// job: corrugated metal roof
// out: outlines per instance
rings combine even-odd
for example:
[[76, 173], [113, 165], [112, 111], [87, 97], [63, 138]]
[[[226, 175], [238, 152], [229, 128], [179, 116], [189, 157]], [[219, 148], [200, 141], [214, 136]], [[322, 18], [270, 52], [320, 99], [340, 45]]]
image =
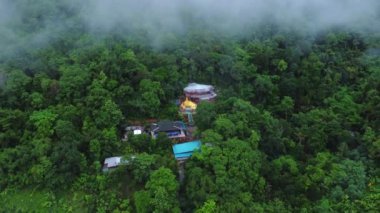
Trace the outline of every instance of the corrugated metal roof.
[[134, 155], [130, 155], [132, 156], [128, 157], [128, 160], [121, 156], [110, 157], [105, 159], [104, 161], [103, 168], [103, 172], [106, 172], [113, 168], [118, 167], [120, 165], [124, 165], [129, 163], [131, 159], [132, 160], [133, 160], [137, 157]]
[[120, 164], [121, 160], [122, 157], [120, 156], [116, 156], [118, 157], [113, 157], [107, 158], [105, 159], [104, 164], [107, 168], [110, 168], [118, 166]]
[[195, 150], [200, 150], [201, 146], [201, 141], [199, 140], [195, 140], [197, 141], [193, 141], [179, 144], [173, 145], [173, 152], [175, 156], [176, 159], [183, 158], [187, 158], [191, 156]]

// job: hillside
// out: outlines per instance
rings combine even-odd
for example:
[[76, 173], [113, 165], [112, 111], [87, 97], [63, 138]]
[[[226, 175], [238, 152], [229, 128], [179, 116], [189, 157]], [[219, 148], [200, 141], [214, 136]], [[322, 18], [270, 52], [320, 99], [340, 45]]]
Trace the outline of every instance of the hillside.
[[[372, 8], [380, 8], [379, 3], [372, 1], [360, 8], [370, 15], [353, 19], [360, 9], [351, 9], [352, 17], [339, 10], [340, 22], [322, 20], [292, 24], [293, 18], [281, 21], [281, 15], [267, 19], [267, 14], [260, 14], [263, 20], [251, 22], [233, 19], [240, 16], [246, 19], [259, 19], [244, 9], [238, 16], [221, 5], [208, 14], [205, 3], [186, 5], [187, 9], [178, 11], [178, 5], [167, 0], [159, 7], [156, 1], [151, 7], [140, 4], [129, 5], [126, 13], [117, 9], [125, 5], [116, 0], [114, 6], [99, 1], [76, 3], [72, 1], [22, 0], [10, 1], [4, 0], [0, 5], [0, 212], [263, 212], [379, 212], [380, 195], [380, 27], [373, 20]], [[185, 99], [184, 87], [193, 82], [212, 85], [217, 95], [214, 101], [198, 101], [193, 125], [181, 113], [177, 102]], [[174, 140], [161, 133], [151, 136], [150, 124], [166, 120], [183, 121], [189, 132], [186, 139]], [[191, 140], [201, 140], [202, 147], [183, 163], [178, 163], [171, 145]], [[101, 171], [105, 158], [120, 156], [130, 160], [109, 173]], [[148, 134], [129, 135], [125, 138], [125, 126], [143, 125]], [[217, 22], [220, 14], [231, 22]], [[144, 11], [145, 19], [132, 11]], [[232, 8], [242, 6], [233, 3]]]

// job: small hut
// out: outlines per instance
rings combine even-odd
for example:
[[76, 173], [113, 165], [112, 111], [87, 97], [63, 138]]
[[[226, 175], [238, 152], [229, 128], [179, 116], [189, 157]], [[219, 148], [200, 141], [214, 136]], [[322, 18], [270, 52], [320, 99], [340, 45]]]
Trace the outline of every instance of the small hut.
[[118, 156], [114, 157], [106, 158], [103, 165], [103, 172], [108, 172], [108, 171], [117, 167], [121, 164], [123, 163], [122, 157], [121, 156]]
[[142, 126], [126, 126], [124, 130], [124, 134], [122, 140], [124, 141], [128, 140], [128, 136], [129, 134], [136, 135], [140, 135], [144, 133], [144, 127]]
[[102, 171], [105, 172], [111, 171], [115, 169], [119, 166], [122, 165], [126, 165], [130, 163], [130, 160], [134, 160], [136, 157], [133, 155], [129, 157], [128, 160], [121, 156], [110, 157], [105, 159], [104, 162], [103, 166]]

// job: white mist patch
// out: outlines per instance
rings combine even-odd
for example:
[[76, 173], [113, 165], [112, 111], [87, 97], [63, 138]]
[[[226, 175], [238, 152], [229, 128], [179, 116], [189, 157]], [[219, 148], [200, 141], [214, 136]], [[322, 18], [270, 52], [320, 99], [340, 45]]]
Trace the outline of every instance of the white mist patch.
[[22, 49], [42, 47], [53, 39], [62, 36], [64, 32], [77, 28], [93, 35], [106, 35], [116, 33], [123, 35], [131, 33], [138, 35], [144, 35], [153, 46], [159, 46], [167, 39], [175, 39], [184, 35], [195, 26], [222, 35], [243, 35], [262, 25], [266, 23], [274, 23], [285, 29], [298, 30], [314, 33], [335, 26], [344, 27], [354, 31], [360, 31], [365, 32], [369, 31], [376, 32], [380, 31], [380, 0], [374, 0], [241, 0], [108, 0], [84, 0], [80, 1], [70, 0], [0, 0], [0, 46], [1, 50], [0, 59], [5, 55], [9, 55]]
[[206, 23], [208, 27], [212, 27], [234, 30], [239, 33], [240, 28], [246, 27], [247, 25], [265, 21], [270, 18], [280, 24], [291, 25], [301, 24], [308, 27], [313, 30], [318, 29], [318, 30], [335, 25], [339, 25], [356, 28], [367, 28], [370, 26], [379, 29], [379, 23], [380, 1], [376, 0], [368, 0], [364, 1], [356, 0], [247, 0], [191, 0], [187, 1], [169, 0], [111, 0], [107, 1], [99, 0], [92, 0], [84, 17], [87, 23], [94, 28], [108, 30], [117, 26], [126, 28], [139, 27], [154, 31], [177, 32], [187, 28], [187, 24], [186, 19], [190, 17], [196, 21]]

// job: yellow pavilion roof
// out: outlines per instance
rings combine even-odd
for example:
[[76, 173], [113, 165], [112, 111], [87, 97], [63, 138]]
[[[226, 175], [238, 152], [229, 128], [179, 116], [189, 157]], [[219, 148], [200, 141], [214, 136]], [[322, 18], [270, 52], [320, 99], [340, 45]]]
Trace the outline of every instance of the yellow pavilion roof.
[[197, 104], [193, 102], [186, 97], [186, 99], [183, 103], [182, 101], [181, 108], [183, 110], [188, 109], [195, 110], [197, 108]]

